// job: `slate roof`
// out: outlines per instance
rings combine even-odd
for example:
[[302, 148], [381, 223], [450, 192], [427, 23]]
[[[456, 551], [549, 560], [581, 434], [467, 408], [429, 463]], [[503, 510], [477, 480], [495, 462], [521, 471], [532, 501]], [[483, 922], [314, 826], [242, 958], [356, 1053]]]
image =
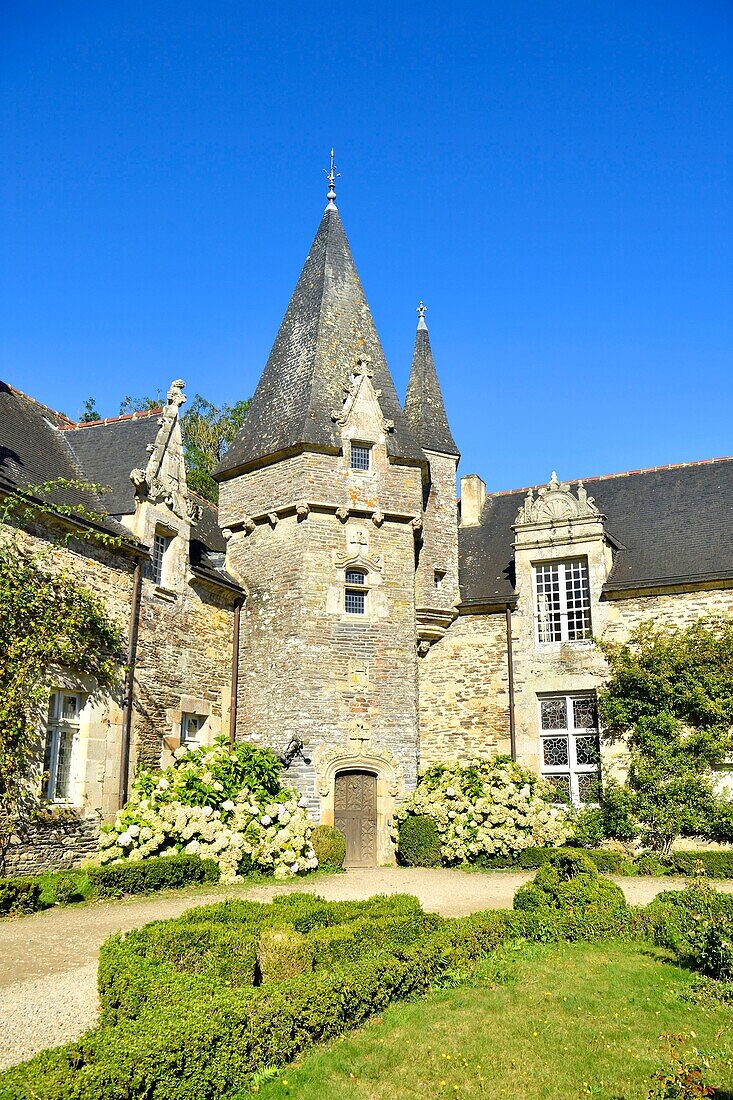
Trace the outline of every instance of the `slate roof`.
[[423, 320], [416, 333], [412, 365], [405, 401], [404, 416], [423, 449], [461, 457], [449, 426], [430, 342], [428, 330]]
[[150, 456], [147, 448], [155, 442], [162, 410], [158, 410], [80, 425], [63, 430], [68, 442], [90, 481], [109, 490], [103, 494], [105, 509], [113, 515], [135, 514], [135, 496], [130, 474], [133, 469], [146, 467]]
[[215, 474], [220, 481], [257, 462], [283, 452], [293, 452], [306, 446], [335, 451], [340, 447], [339, 433], [330, 413], [342, 409], [353, 368], [359, 358], [370, 357], [374, 386], [381, 391], [380, 405], [385, 417], [394, 421], [394, 431], [388, 434], [388, 452], [394, 459], [417, 464], [425, 463], [425, 456], [404, 417], [339, 214], [334, 207], [325, 211], [299, 278], [244, 423]]
[[[724, 458], [586, 479], [582, 479], [604, 517], [606, 530], [615, 546], [613, 567], [603, 590], [610, 595], [623, 590], [705, 582], [733, 578], [733, 458]], [[528, 490], [524, 489], [488, 496], [479, 526], [459, 528], [459, 577], [463, 603], [507, 604], [515, 598], [513, 563], [513, 522]]]
[[[58, 429], [73, 424], [66, 417], [49, 409], [6, 383], [0, 381], [0, 479], [7, 488], [25, 489], [60, 479], [71, 481], [91, 481], [69, 444], [66, 432]], [[128, 542], [134, 541], [130, 533], [108, 514], [108, 510], [100, 497], [86, 488], [62, 487], [49, 492], [39, 492], [31, 489], [31, 494], [51, 504], [81, 506], [87, 511], [103, 515], [101, 526], [115, 535], [123, 535]]]

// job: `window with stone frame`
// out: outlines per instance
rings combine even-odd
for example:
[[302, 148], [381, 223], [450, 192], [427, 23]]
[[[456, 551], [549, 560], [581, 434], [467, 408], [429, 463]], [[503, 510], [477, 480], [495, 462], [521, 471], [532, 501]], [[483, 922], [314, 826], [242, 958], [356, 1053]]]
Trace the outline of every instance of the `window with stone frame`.
[[180, 744], [195, 745], [200, 744], [202, 731], [208, 716], [199, 714], [183, 712], [181, 716], [181, 721]]
[[344, 609], [347, 614], [360, 615], [366, 615], [368, 594], [366, 570], [358, 568], [347, 568], [345, 574]]
[[587, 558], [580, 558], [558, 561], [537, 563], [533, 566], [536, 634], [537, 644], [584, 641], [591, 637], [590, 589]]
[[151, 568], [151, 577], [154, 583], [158, 586], [162, 586], [165, 575], [165, 560], [172, 541], [172, 537], [157, 529], [154, 535], [150, 558]]
[[80, 715], [87, 697], [78, 691], [55, 689], [50, 694], [45, 731], [42, 797], [52, 802], [67, 803], [73, 801], [74, 765], [79, 743]]
[[556, 788], [559, 802], [570, 802], [576, 805], [597, 801], [600, 778], [600, 751], [596, 699], [594, 692], [578, 694], [538, 696], [540, 735], [540, 760], [541, 774]]
[[371, 459], [372, 445], [364, 443], [351, 443], [350, 448], [350, 466], [352, 470], [356, 470], [362, 472], [368, 472], [371, 468]]

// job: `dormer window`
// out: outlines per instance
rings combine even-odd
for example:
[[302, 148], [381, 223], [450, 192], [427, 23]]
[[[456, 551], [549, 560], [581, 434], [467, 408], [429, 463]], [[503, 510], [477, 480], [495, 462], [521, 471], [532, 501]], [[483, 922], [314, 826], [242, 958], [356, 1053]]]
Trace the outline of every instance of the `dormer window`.
[[368, 472], [371, 468], [371, 445], [362, 443], [352, 443], [350, 450], [350, 463], [351, 469], [363, 472]]
[[534, 566], [536, 630], [536, 640], [541, 645], [558, 642], [577, 642], [591, 638], [590, 590], [587, 559], [573, 559], [565, 561], [541, 563]]
[[154, 583], [158, 586], [162, 586], [164, 574], [165, 557], [173, 539], [160, 531], [156, 531], [154, 536], [151, 554], [151, 576]]
[[347, 569], [345, 575], [345, 600], [344, 607], [347, 614], [362, 615], [366, 614], [366, 603], [368, 592], [366, 585], [367, 573], [361, 569]]

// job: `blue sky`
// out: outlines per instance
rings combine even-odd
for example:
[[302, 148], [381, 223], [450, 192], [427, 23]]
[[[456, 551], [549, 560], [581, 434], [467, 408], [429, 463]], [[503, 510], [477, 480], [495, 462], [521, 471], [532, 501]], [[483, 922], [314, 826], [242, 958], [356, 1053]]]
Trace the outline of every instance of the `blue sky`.
[[333, 143], [340, 169], [338, 204], [399, 392], [404, 396], [420, 296], [428, 303], [428, 324], [454, 433], [463, 454], [461, 473], [479, 471], [493, 489], [545, 481], [553, 467], [565, 478], [733, 453], [733, 7], [725, 0], [528, 2], [313, 4], [174, 0], [41, 3], [4, 4], [0, 30], [1, 254], [0, 377], [74, 417], [91, 394], [103, 414], [115, 415], [123, 395], [155, 392], [177, 376], [215, 402], [252, 394], [325, 204], [324, 168]]

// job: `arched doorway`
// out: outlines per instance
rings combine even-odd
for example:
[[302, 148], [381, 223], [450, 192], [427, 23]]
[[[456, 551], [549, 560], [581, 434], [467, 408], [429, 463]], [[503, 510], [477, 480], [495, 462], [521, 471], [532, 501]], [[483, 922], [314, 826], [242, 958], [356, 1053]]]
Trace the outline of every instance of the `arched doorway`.
[[335, 781], [334, 802], [334, 824], [346, 837], [346, 865], [353, 867], [377, 865], [377, 777], [373, 773], [355, 769], [336, 773]]

